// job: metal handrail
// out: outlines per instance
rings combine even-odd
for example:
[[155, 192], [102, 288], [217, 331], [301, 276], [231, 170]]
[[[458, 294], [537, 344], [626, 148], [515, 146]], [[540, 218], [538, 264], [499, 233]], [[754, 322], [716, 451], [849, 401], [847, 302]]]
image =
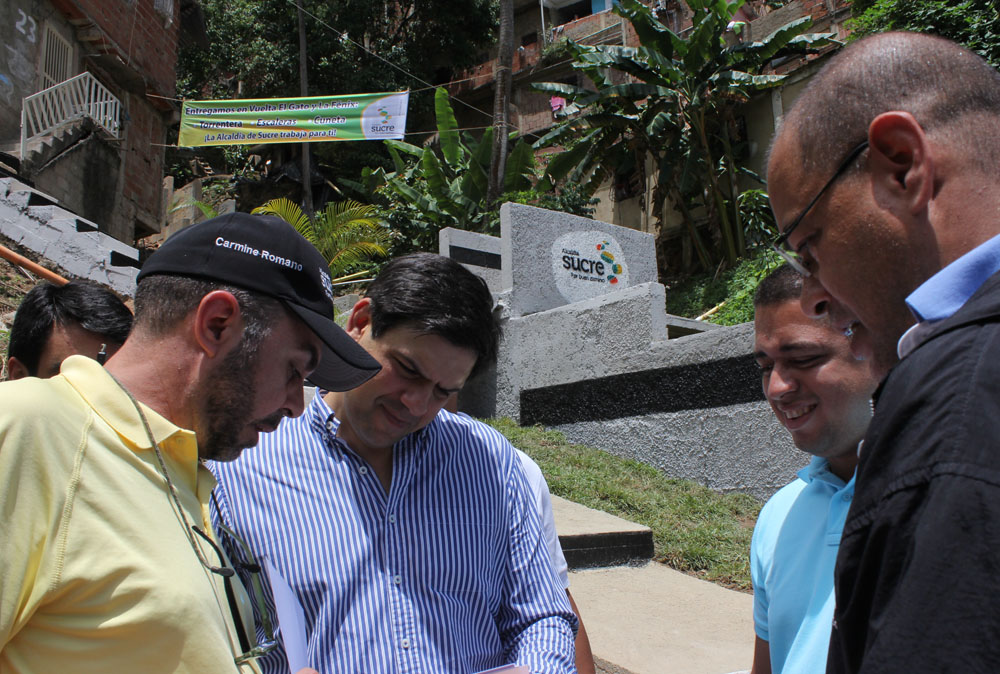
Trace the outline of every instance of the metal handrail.
[[66, 122], [77, 118], [88, 117], [117, 139], [121, 129], [120, 120], [121, 102], [88, 71], [23, 99], [21, 118], [21, 158], [25, 158], [25, 149], [28, 142], [51, 131]]

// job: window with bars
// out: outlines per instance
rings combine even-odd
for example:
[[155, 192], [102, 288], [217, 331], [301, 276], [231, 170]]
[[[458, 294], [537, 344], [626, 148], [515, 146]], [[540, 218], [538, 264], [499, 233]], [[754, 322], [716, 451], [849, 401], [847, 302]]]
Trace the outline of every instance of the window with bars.
[[64, 38], [50, 25], [46, 25], [43, 38], [40, 85], [40, 89], [45, 89], [60, 83], [70, 78], [75, 72], [75, 68], [72, 45]]
[[154, 9], [166, 19], [172, 21], [174, 9], [174, 0], [154, 0]]

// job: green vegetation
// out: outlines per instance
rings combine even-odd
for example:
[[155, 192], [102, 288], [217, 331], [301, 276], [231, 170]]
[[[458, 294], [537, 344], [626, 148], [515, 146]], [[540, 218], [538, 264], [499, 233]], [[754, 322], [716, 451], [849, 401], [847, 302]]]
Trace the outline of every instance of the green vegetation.
[[306, 214], [298, 205], [285, 198], [278, 198], [270, 201], [252, 210], [253, 214], [277, 216], [290, 224], [311, 243], [317, 248], [327, 261], [334, 282], [343, 281], [367, 273], [373, 266], [371, 261], [386, 257], [390, 236], [374, 207], [351, 200], [340, 202], [328, 202], [324, 208], [311, 215]]
[[488, 127], [479, 138], [460, 130], [446, 90], [438, 87], [435, 94], [435, 108], [438, 139], [436, 144], [421, 147], [397, 140], [384, 141], [395, 168], [390, 172], [382, 168], [365, 168], [361, 173], [362, 181], [340, 180], [378, 206], [379, 213], [389, 224], [395, 238], [393, 254], [401, 254], [415, 250], [436, 250], [440, 228], [450, 227], [495, 235], [499, 235], [499, 207], [502, 202], [537, 203], [543, 207], [584, 215], [592, 213], [590, 197], [573, 188], [541, 193], [535, 190], [537, 171], [532, 146], [512, 134], [503, 183], [504, 196], [495, 204], [489, 202], [488, 191], [493, 129]]
[[995, 0], [965, 0], [957, 2], [953, 0], [856, 0], [853, 5], [852, 40], [874, 33], [899, 30], [905, 30], [939, 35], [960, 43], [984, 57], [995, 67], [1000, 67], [1000, 17]]
[[653, 534], [656, 559], [674, 568], [727, 587], [750, 591], [749, 548], [752, 530], [762, 503], [745, 494], [720, 494], [691, 481], [668, 478], [655, 468], [596, 449], [569, 443], [563, 434], [538, 427], [522, 428], [507, 418], [487, 421], [539, 464], [554, 495], [651, 527]]
[[[205, 19], [209, 48], [192, 43], [181, 48], [178, 60], [178, 96], [191, 99], [273, 98], [300, 95], [298, 5], [304, 9], [309, 95], [329, 95], [412, 90], [408, 120], [409, 129], [424, 129], [432, 107], [431, 91], [422, 91], [425, 82], [448, 81], [452, 73], [478, 62], [479, 54], [494, 42], [498, 15], [495, 0], [465, 0], [458, 12], [453, 0], [341, 0], [337, 2], [272, 0], [200, 0]], [[325, 142], [311, 144], [320, 171], [335, 183], [340, 176], [358, 176], [363, 166], [388, 165], [388, 156], [380, 143]], [[198, 148], [193, 153], [212, 164], [217, 173], [241, 174], [248, 154], [247, 149]], [[178, 179], [186, 178], [184, 167], [192, 152], [186, 150], [167, 153]], [[265, 199], [249, 196], [248, 203], [259, 203]]]
[[648, 197], [651, 212], [660, 218], [669, 204], [678, 210], [702, 269], [731, 266], [747, 254], [746, 217], [736, 180], [740, 173], [761, 180], [739, 164], [745, 152], [738, 130], [738, 112], [754, 93], [783, 84], [787, 75], [767, 74], [767, 66], [776, 58], [815, 51], [831, 44], [831, 34], [802, 34], [811, 24], [810, 17], [799, 18], [755, 42], [733, 41], [730, 25], [743, 0], [687, 0], [693, 27], [682, 37], [660, 22], [654, 10], [637, 0], [623, 0], [612, 10], [630, 22], [640, 42], [638, 48], [615, 45], [587, 46], [568, 40], [565, 48], [575, 61], [573, 67], [591, 80], [592, 88], [552, 82], [532, 85], [536, 91], [565, 97], [569, 104], [560, 115], [564, 121], [537, 141], [535, 147], [560, 146], [566, 150], [551, 161], [539, 190], [566, 180], [582, 183], [585, 194], [592, 195], [605, 180], [612, 179], [616, 185], [638, 184], [640, 196], [645, 189], [648, 160], [653, 159], [654, 188]]
[[753, 320], [753, 296], [759, 281], [782, 262], [777, 255], [769, 250], [761, 250], [756, 256], [741, 260], [736, 267], [716, 273], [710, 272], [688, 276], [674, 284], [669, 284], [666, 293], [668, 313], [680, 316], [695, 318], [725, 302], [723, 306], [705, 320], [722, 325], [734, 325]]

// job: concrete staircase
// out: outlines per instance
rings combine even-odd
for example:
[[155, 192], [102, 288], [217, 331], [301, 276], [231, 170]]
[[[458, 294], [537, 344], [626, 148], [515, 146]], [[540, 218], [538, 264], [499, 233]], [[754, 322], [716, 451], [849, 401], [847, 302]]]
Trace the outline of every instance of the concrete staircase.
[[90, 117], [80, 117], [68, 121], [44, 135], [29, 141], [24, 149], [24, 156], [20, 158], [20, 148], [16, 154], [20, 159], [22, 166], [25, 170], [42, 166], [55, 158], [87, 136], [94, 132], [98, 127]]
[[0, 178], [0, 235], [47, 259], [72, 276], [93, 280], [109, 287], [121, 294], [131, 296], [134, 292], [136, 276], [140, 266], [138, 250], [100, 232], [98, 225], [60, 207], [56, 199], [14, 178]]

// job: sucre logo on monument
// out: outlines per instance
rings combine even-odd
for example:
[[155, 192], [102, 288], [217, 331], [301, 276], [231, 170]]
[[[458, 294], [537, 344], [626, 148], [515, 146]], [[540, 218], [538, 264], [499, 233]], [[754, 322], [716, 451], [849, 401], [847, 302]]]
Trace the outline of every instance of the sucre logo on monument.
[[628, 273], [621, 248], [617, 241], [606, 233], [597, 231], [568, 233], [558, 238], [552, 245], [552, 268], [558, 290], [567, 301], [574, 302], [602, 295], [628, 286]]

